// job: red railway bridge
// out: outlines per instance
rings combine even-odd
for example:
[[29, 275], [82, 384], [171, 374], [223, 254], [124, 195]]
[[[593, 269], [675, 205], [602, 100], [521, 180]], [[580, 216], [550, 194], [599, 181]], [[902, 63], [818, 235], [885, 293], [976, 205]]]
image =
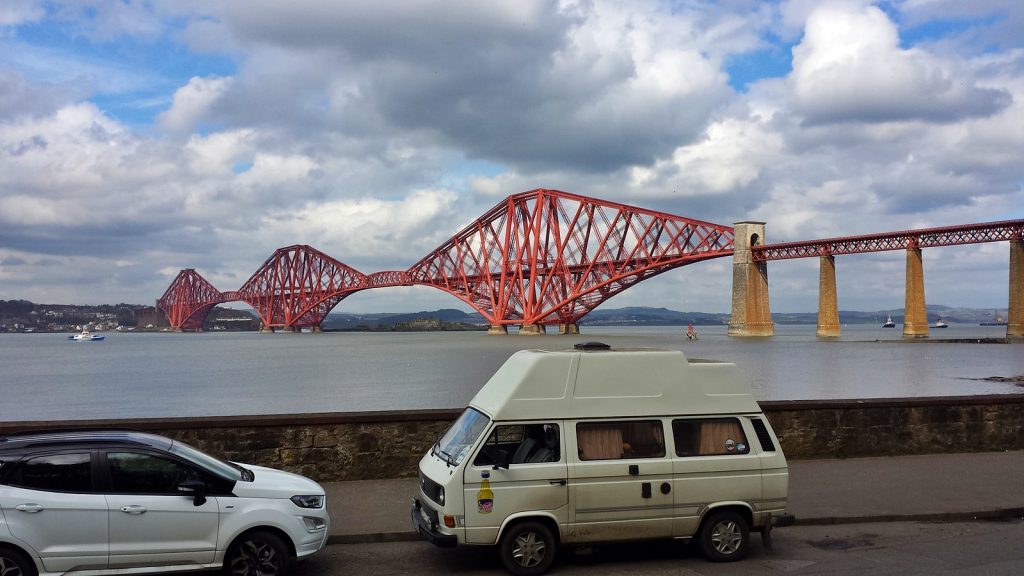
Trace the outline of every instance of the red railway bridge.
[[[264, 330], [318, 329], [328, 313], [349, 295], [372, 288], [423, 285], [443, 290], [471, 306], [489, 322], [492, 333], [506, 333], [509, 325], [519, 326], [520, 334], [536, 334], [557, 323], [561, 333], [577, 333], [579, 320], [608, 299], [639, 282], [672, 269], [714, 258], [733, 256], [733, 305], [729, 333], [738, 336], [765, 336], [773, 334], [767, 290], [767, 261], [818, 256], [822, 261], [822, 299], [819, 303], [819, 336], [838, 335], [835, 295], [834, 255], [887, 250], [908, 250], [908, 320], [903, 333], [918, 336], [918, 320], [911, 320], [911, 304], [924, 318], [923, 275], [920, 264], [920, 248], [982, 242], [1011, 241], [1010, 317], [1008, 336], [1024, 336], [1023, 220], [769, 245], [764, 244], [764, 222], [741, 222], [732, 227], [555, 190], [538, 189], [508, 197], [408, 269], [365, 274], [312, 247], [299, 244], [278, 249], [237, 291], [220, 292], [192, 268], [181, 271], [157, 303], [175, 330], [199, 330], [215, 304], [243, 300], [257, 312]], [[827, 297], [831, 270], [831, 300]]]

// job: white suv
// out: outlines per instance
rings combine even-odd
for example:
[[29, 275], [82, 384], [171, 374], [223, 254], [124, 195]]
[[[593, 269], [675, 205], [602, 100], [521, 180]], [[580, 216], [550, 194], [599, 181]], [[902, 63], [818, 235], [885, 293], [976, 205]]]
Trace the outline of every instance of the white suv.
[[86, 571], [94, 575], [143, 573], [221, 568], [233, 576], [285, 576], [293, 562], [318, 552], [326, 543], [330, 522], [323, 488], [309, 478], [268, 468], [224, 462], [180, 442], [152, 434], [123, 431], [78, 431], [20, 434], [0, 438], [0, 576], [31, 576]]

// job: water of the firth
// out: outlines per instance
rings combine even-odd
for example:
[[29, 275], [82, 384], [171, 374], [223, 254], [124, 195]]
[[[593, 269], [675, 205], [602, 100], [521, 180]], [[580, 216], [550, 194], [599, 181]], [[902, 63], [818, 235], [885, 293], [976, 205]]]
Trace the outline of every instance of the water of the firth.
[[[1013, 384], [976, 380], [984, 377], [1024, 375], [1024, 344], [903, 343], [900, 327], [846, 326], [840, 341], [818, 341], [814, 326], [776, 326], [776, 337], [765, 339], [727, 338], [724, 326], [698, 327], [700, 340], [686, 341], [682, 327], [586, 327], [582, 336], [488, 336], [482, 333], [340, 333], [306, 334], [212, 333], [197, 334], [143, 333], [107, 333], [104, 342], [68, 342], [65, 334], [0, 334], [0, 421], [91, 419], [364, 411], [460, 407], [466, 404], [491, 374], [514, 351], [525, 348], [562, 349], [582, 341], [602, 341], [617, 347], [651, 347], [681, 349], [690, 357], [734, 361], [748, 376], [759, 400], [865, 398], [962, 395], [1022, 392]], [[931, 332], [931, 339], [1002, 337], [1005, 328], [956, 325]]]

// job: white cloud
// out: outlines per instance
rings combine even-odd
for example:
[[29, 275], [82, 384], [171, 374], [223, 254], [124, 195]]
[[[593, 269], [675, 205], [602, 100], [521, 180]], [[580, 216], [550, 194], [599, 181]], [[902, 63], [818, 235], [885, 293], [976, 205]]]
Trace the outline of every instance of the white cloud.
[[204, 78], [192, 77], [188, 83], [175, 92], [171, 109], [163, 113], [159, 117], [160, 124], [163, 129], [174, 133], [188, 133], [196, 128], [196, 124], [210, 117], [211, 108], [215, 105], [224, 93], [231, 88], [233, 80], [229, 78], [217, 77], [208, 77]]
[[792, 79], [797, 109], [812, 123], [825, 122], [923, 120], [945, 122], [964, 118], [991, 115], [1006, 106], [1012, 99], [1006, 91], [978, 86], [966, 66], [954, 61], [941, 60], [922, 50], [900, 48], [897, 28], [881, 10], [873, 6], [853, 9], [844, 5], [824, 5], [813, 10], [808, 17], [803, 40], [793, 50], [793, 70]]
[[0, 26], [14, 26], [30, 22], [35, 22], [41, 19], [45, 15], [45, 11], [40, 0], [5, 0], [4, 4], [0, 4]]

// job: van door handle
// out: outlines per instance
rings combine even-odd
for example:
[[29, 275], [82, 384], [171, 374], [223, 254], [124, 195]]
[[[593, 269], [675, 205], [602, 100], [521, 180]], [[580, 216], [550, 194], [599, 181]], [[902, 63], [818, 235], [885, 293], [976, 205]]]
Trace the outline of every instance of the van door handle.
[[567, 481], [564, 479], [551, 479], [553, 480], [549, 480], [549, 484], [554, 485], [559, 485], [563, 486], [567, 484]]
[[129, 506], [120, 507], [120, 511], [129, 514], [137, 515], [145, 513], [147, 510], [144, 506], [136, 505], [129, 505]]
[[44, 507], [41, 505], [33, 503], [29, 503], [27, 504], [20, 504], [15, 507], [16, 510], [25, 512], [30, 513], [37, 513], [43, 511]]

